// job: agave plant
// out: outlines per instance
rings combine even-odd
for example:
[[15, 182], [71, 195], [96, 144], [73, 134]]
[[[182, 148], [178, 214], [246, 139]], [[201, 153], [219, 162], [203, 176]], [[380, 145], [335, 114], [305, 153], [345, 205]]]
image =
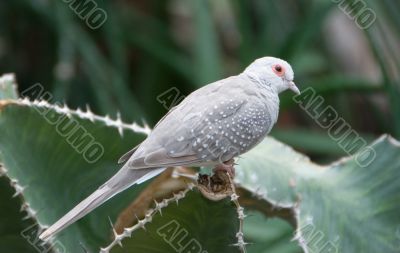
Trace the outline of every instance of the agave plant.
[[[0, 80], [0, 167], [1, 171], [0, 252], [144, 252], [148, 253], [165, 252], [202, 252], [276, 252], [280, 253], [303, 252], [384, 252], [388, 253], [400, 251], [400, 155], [400, 146], [398, 142], [386, 134], [369, 146], [377, 153], [375, 158], [367, 167], [362, 167], [351, 157], [344, 158], [330, 165], [318, 165], [286, 145], [268, 137], [253, 150], [241, 157], [237, 162], [237, 175], [224, 199], [212, 200], [205, 194], [201, 184], [191, 178], [197, 172], [191, 168], [172, 168], [150, 182], [135, 187], [116, 197], [64, 231], [47, 244], [38, 239], [39, 233], [100, 185], [118, 170], [117, 158], [127, 150], [144, 139], [150, 130], [135, 123], [129, 124], [122, 122], [121, 118], [113, 119], [93, 114], [90, 110], [73, 110], [64, 105], [53, 104], [49, 101], [18, 98], [14, 75], [3, 75]], [[48, 98], [43, 90], [39, 90], [37, 98]]]

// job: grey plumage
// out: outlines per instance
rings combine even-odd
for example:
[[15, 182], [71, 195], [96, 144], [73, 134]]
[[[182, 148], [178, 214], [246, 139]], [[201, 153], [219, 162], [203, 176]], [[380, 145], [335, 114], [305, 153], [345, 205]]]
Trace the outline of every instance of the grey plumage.
[[195, 91], [187, 97], [177, 106], [170, 110], [166, 116], [158, 123], [146, 140], [120, 158], [119, 162], [126, 162], [117, 174], [43, 233], [39, 238], [46, 240], [72, 223], [81, 218], [113, 196], [134, 184], [141, 183], [161, 173], [165, 167], [174, 166], [193, 166], [214, 165], [225, 162], [249, 150], [259, 143], [277, 121], [279, 108], [279, 93], [287, 89], [291, 89], [297, 93], [299, 92], [293, 81], [293, 72], [289, 64], [282, 60], [270, 57], [265, 57], [255, 61], [241, 74], [215, 82]]

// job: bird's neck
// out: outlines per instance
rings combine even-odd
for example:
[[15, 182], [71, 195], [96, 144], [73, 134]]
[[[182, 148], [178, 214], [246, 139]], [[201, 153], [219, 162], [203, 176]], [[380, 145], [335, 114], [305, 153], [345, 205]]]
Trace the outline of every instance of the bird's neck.
[[262, 90], [261, 88], [260, 94], [262, 98], [262, 101], [266, 101], [264, 103], [271, 117], [271, 119], [273, 123], [271, 126], [277, 122], [279, 113], [279, 106], [280, 102], [278, 94], [276, 91], [272, 91], [272, 93], [270, 90], [263, 88]]
[[261, 78], [255, 73], [253, 73], [249, 71], [244, 71], [241, 75], [245, 76], [244, 77], [249, 79], [253, 84], [257, 86], [257, 95], [264, 104], [268, 111], [270, 116], [274, 124], [277, 121], [279, 112], [279, 106], [280, 102], [278, 93], [268, 81]]

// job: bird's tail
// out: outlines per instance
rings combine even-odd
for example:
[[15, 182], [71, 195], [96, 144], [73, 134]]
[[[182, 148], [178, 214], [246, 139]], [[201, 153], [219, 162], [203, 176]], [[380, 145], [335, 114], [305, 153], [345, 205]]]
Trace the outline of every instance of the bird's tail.
[[161, 173], [166, 168], [148, 169], [131, 169], [123, 167], [121, 170], [93, 193], [81, 202], [56, 222], [46, 230], [39, 236], [40, 239], [45, 241], [84, 216], [102, 204], [115, 195], [121, 192], [134, 184], [139, 184]]

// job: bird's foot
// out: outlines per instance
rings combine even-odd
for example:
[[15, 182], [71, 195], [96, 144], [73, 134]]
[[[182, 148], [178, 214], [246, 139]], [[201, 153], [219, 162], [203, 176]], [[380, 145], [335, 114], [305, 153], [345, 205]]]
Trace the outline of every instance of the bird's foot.
[[229, 174], [232, 179], [235, 177], [234, 159], [232, 159], [228, 161], [218, 165], [215, 168], [214, 166], [213, 172], [216, 174], [218, 174], [218, 172], [224, 172]]
[[235, 173], [234, 167], [234, 163], [233, 159], [217, 166], [213, 170], [214, 174], [212, 176], [206, 175], [199, 175], [198, 182], [198, 188], [203, 195], [207, 198], [211, 200], [217, 201], [225, 198], [231, 195], [234, 191], [234, 187], [232, 183]]
[[230, 182], [230, 178], [229, 174], [220, 170], [216, 172], [212, 176], [206, 175], [199, 175], [198, 182], [197, 186], [200, 191], [202, 195], [209, 199], [214, 201], [218, 201], [230, 196], [233, 192]]

